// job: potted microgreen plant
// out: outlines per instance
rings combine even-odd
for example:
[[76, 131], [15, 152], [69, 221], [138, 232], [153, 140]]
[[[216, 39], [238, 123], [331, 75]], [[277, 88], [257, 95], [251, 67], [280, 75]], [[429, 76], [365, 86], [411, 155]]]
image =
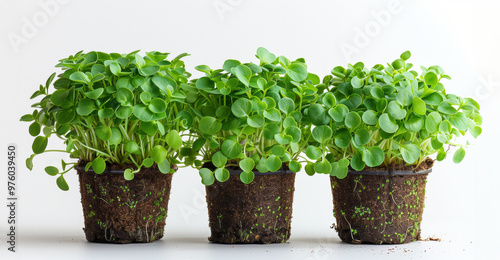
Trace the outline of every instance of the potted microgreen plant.
[[403, 243], [419, 240], [427, 173], [431, 171], [434, 160], [429, 157], [436, 154], [438, 162], [446, 158], [450, 146], [457, 147], [452, 159], [456, 163], [461, 162], [465, 154], [465, 148], [469, 143], [459, 144], [454, 140], [468, 132], [475, 138], [481, 134], [482, 119], [479, 113], [480, 108], [477, 102], [470, 98], [463, 98], [446, 92], [441, 80], [450, 78], [440, 66], [422, 67], [421, 75], [412, 69], [412, 64], [407, 62], [411, 54], [407, 50], [399, 58], [385, 67], [379, 64], [370, 69], [360, 62], [345, 68], [339, 66], [332, 70], [333, 76], [328, 76], [323, 80], [330, 90], [321, 94], [318, 103], [309, 108], [309, 116], [316, 130], [329, 132], [332, 137], [322, 140], [313, 140], [305, 153], [312, 159], [322, 156], [315, 164], [310, 164], [304, 168], [309, 174], [320, 173], [330, 174], [333, 195], [334, 213], [336, 220], [336, 230], [343, 241], [354, 243]]
[[202, 183], [206, 185], [207, 200], [211, 232], [210, 241], [221, 243], [272, 243], [285, 242], [290, 236], [295, 173], [301, 170], [301, 153], [307, 144], [311, 126], [303, 115], [303, 111], [317, 100], [317, 90], [314, 84], [318, 84], [320, 80], [316, 75], [307, 72], [307, 68], [303, 58], [292, 61], [283, 56], [278, 57], [263, 48], [259, 48], [256, 55], [260, 63], [242, 63], [236, 60], [225, 60], [222, 69], [213, 70], [205, 65], [195, 67], [206, 75], [199, 78], [190, 86], [185, 86], [187, 93], [197, 93], [198, 99], [191, 103], [193, 116], [192, 137], [188, 146], [182, 153], [186, 157], [186, 162], [190, 162], [198, 168]]
[[[136, 51], [125, 55], [114, 53], [93, 52], [85, 53], [81, 52], [61, 60], [57, 66], [64, 70], [60, 75], [52, 74], [45, 85], [40, 87], [31, 98], [43, 97], [33, 105], [35, 109], [32, 114], [24, 115], [21, 121], [32, 121], [28, 132], [35, 137], [32, 147], [34, 154], [26, 160], [27, 168], [33, 170], [33, 158], [37, 155], [49, 152], [60, 152], [67, 153], [79, 162], [67, 162], [63, 160], [60, 168], [49, 166], [44, 169], [47, 174], [57, 177], [56, 182], [59, 188], [65, 191], [69, 188], [64, 176], [75, 167], [79, 178], [85, 224], [86, 239], [91, 242], [127, 243], [134, 242], [149, 242], [157, 240], [163, 236], [172, 176], [179, 162], [177, 158], [182, 142], [180, 134], [185, 128], [182, 113], [186, 97], [180, 89], [180, 84], [187, 83], [190, 75], [184, 68], [184, 63], [179, 59], [188, 54], [180, 55], [171, 61], [166, 60], [168, 53], [149, 52], [143, 57]], [[61, 138], [66, 146], [65, 150], [47, 150], [48, 139]]]

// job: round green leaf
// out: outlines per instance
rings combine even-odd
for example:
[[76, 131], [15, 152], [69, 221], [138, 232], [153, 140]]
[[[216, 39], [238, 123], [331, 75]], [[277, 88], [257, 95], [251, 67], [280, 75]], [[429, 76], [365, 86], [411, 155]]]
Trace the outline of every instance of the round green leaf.
[[212, 157], [212, 160], [211, 160], [215, 167], [220, 168], [226, 167], [225, 166], [227, 162], [227, 158], [221, 151], [217, 151]]
[[438, 82], [438, 80], [437, 76], [434, 72], [430, 71], [429, 71], [425, 74], [424, 78], [426, 85], [430, 86], [431, 89], [434, 89]]
[[255, 176], [253, 172], [251, 171], [247, 172], [242, 172], [240, 175], [240, 180], [245, 184], [249, 184], [254, 180]]
[[434, 111], [427, 115], [426, 119], [425, 120], [425, 125], [426, 129], [429, 133], [433, 133], [437, 131], [440, 123], [441, 123], [442, 119], [441, 114], [440, 116], [439, 112]]
[[357, 152], [351, 159], [351, 160], [350, 164], [353, 169], [357, 171], [362, 171], [365, 167], [365, 162], [363, 161], [362, 154], [361, 152]]
[[75, 119], [76, 115], [75, 111], [72, 109], [65, 109], [58, 112], [57, 113], [57, 122], [62, 125], [69, 123]]
[[76, 111], [79, 115], [84, 115], [84, 116], [88, 115], [94, 111], [95, 110], [95, 106], [93, 101], [89, 99], [84, 99], [80, 101], [79, 102]]
[[171, 147], [174, 151], [175, 150], [179, 149], [182, 145], [182, 140], [179, 134], [176, 130], [172, 130], [166, 135], [165, 139], [167, 143], [167, 145]]
[[92, 161], [92, 167], [93, 171], [97, 174], [99, 174], [103, 173], [106, 167], [106, 164], [104, 159], [100, 157], [96, 158]]
[[45, 172], [50, 175], [53, 176], [57, 175], [58, 173], [59, 175], [59, 171], [56, 167], [50, 166], [49, 166], [45, 168]]
[[317, 142], [322, 143], [323, 143], [332, 138], [333, 131], [332, 130], [329, 126], [324, 125], [322, 126], [318, 126], [313, 129], [312, 134], [313, 137]]
[[335, 122], [344, 122], [345, 118], [349, 111], [347, 107], [341, 103], [333, 108], [329, 109], [328, 114], [332, 117]]
[[304, 81], [308, 76], [307, 68], [302, 64], [300, 63], [291, 63], [286, 70], [287, 75], [294, 81], [299, 82]]
[[324, 95], [322, 100], [326, 107], [327, 106], [329, 108], [333, 108], [336, 104], [336, 99], [333, 93], [329, 92]]
[[110, 127], [105, 125], [99, 125], [95, 130], [97, 137], [104, 141], [106, 141], [110, 140], [112, 133], [112, 132]]
[[331, 163], [326, 160], [321, 160], [323, 161], [316, 162], [314, 165], [314, 171], [318, 173], [321, 173], [328, 174], [331, 172], [332, 168]]
[[305, 152], [307, 157], [311, 159], [312, 160], [316, 160], [322, 157], [322, 152], [320, 148], [311, 145], [307, 147]]
[[134, 154], [140, 154], [140, 149], [138, 145], [135, 141], [128, 141], [125, 146], [125, 150], [127, 153]]
[[76, 82], [88, 84], [90, 81], [89, 77], [84, 73], [79, 71], [72, 73], [69, 77], [69, 79]]
[[235, 141], [230, 139], [226, 139], [222, 144], [221, 149], [222, 153], [227, 157], [230, 159], [234, 159], [238, 157], [240, 154], [242, 150], [242, 148], [241, 144]]
[[242, 172], [248, 172], [246, 173], [252, 172], [255, 166], [255, 163], [253, 159], [246, 157], [246, 158], [240, 161], [239, 164], [240, 168], [244, 171]]
[[50, 99], [54, 105], [59, 106], [61, 106], [64, 102], [69, 94], [69, 91], [64, 89], [60, 89], [58, 90], [57, 90], [52, 94]]
[[363, 122], [368, 125], [376, 125], [378, 121], [377, 113], [373, 110], [368, 110], [363, 113], [362, 118]]
[[150, 102], [152, 98], [150, 93], [146, 92], [144, 92], [140, 94], [140, 100], [141, 100], [143, 104], [148, 105]]
[[380, 147], [376, 146], [372, 147], [365, 147], [364, 149], [363, 156], [363, 160], [366, 164], [367, 166], [372, 167], [376, 167], [382, 164], [384, 160], [385, 156], [384, 152], [383, 151]]
[[289, 168], [292, 172], [296, 172], [294, 173], [300, 172], [302, 166], [299, 162], [295, 161], [290, 161], [289, 164]]
[[332, 176], [334, 176], [340, 179], [344, 179], [347, 175], [348, 171], [348, 167], [346, 165], [345, 167], [340, 165], [340, 163], [335, 162], [333, 163], [332, 164], [332, 168], [330, 173], [328, 173]]
[[280, 122], [281, 120], [281, 115], [278, 109], [274, 108], [266, 110], [263, 112], [263, 116], [268, 119], [275, 122]]
[[196, 80], [196, 88], [200, 90], [202, 90], [209, 91], [214, 89], [214, 85], [215, 83], [210, 78], [206, 77], [203, 77]]
[[397, 94], [396, 97], [396, 99], [399, 103], [401, 105], [404, 107], [411, 105], [413, 101], [413, 96], [411, 92], [409, 90], [405, 89], [400, 89]]
[[244, 117], [248, 117], [249, 115], [252, 111], [252, 104], [248, 99], [242, 98], [238, 98], [233, 104], [231, 107], [231, 110], [235, 116], [240, 118]]
[[454, 163], [459, 163], [464, 159], [465, 155], [465, 151], [462, 147], [460, 148], [454, 153], [453, 160]]
[[349, 131], [346, 128], [342, 128], [338, 130], [335, 135], [335, 139], [334, 141], [337, 146], [341, 148], [346, 148], [350, 145], [351, 139], [351, 135]]
[[208, 186], [213, 184], [215, 181], [214, 175], [212, 171], [206, 168], [202, 168], [201, 170], [200, 168], [199, 174], [202, 179], [202, 182], [203, 184]]
[[222, 127], [222, 123], [215, 118], [213, 117], [206, 116], [206, 117], [201, 118], [199, 124], [199, 130], [203, 133], [211, 136], [212, 135], [216, 134]]
[[121, 106], [117, 108], [115, 112], [116, 117], [120, 119], [125, 119], [127, 118], [133, 113], [134, 109], [133, 107], [129, 106]]
[[411, 55], [410, 51], [406, 51], [400, 55], [400, 58], [405, 61], [409, 59], [411, 56]]
[[156, 145], [151, 151], [150, 155], [153, 160], [158, 164], [162, 163], [166, 158], [166, 157], [168, 154], [167, 150], [162, 146], [160, 145]]
[[270, 155], [266, 160], [265, 165], [270, 172], [274, 172], [278, 171], [281, 167], [282, 166], [282, 162], [280, 158], [279, 157], [274, 155]]
[[421, 152], [420, 147], [414, 144], [406, 144], [408, 145], [401, 146], [400, 149], [402, 156], [406, 163], [411, 164], [412, 164], [418, 160]]
[[116, 99], [121, 105], [125, 106], [129, 104], [133, 99], [133, 93], [130, 89], [126, 88], [119, 88], [116, 93]]
[[103, 119], [107, 118], [111, 118], [114, 114], [114, 112], [112, 108], [103, 108], [105, 109], [100, 109], [98, 112], [98, 116]]
[[452, 127], [451, 123], [447, 120], [442, 121], [439, 125], [439, 131], [445, 132], [446, 133], [450, 133], [452, 128]]
[[382, 88], [380, 87], [372, 87], [370, 90], [370, 94], [377, 99], [380, 99], [385, 97], [385, 94]]
[[170, 166], [170, 162], [168, 160], [164, 160], [162, 163], [158, 164], [158, 168], [160, 172], [163, 172], [161, 173], [165, 174], [169, 173], [171, 168]]
[[404, 126], [408, 131], [412, 132], [416, 132], [420, 131], [423, 127], [424, 125], [424, 121], [422, 118], [415, 116], [413, 116], [405, 122], [404, 121]]
[[285, 133], [286, 135], [291, 137], [292, 138], [291, 141], [295, 143], [296, 143], [300, 141], [302, 135], [301, 131], [298, 127], [292, 126], [290, 126], [285, 129]]
[[253, 115], [247, 118], [247, 122], [249, 126], [257, 128], [261, 128], [264, 124], [265, 120], [263, 116], [259, 115]]
[[145, 122], [153, 121], [154, 117], [155, 116], [153, 112], [146, 107], [146, 106], [142, 104], [137, 104], [139, 105], [134, 105], [133, 110], [133, 112], [134, 116], [135, 116], [142, 121]]
[[353, 129], [357, 127], [361, 124], [361, 117], [355, 112], [352, 111], [348, 113], [345, 118], [345, 124], [348, 128]]
[[344, 158], [338, 161], [338, 165], [341, 167], [343, 167], [347, 168], [349, 165], [349, 160], [346, 158]]
[[221, 106], [216, 109], [216, 117], [222, 119], [228, 118], [231, 112], [231, 108], [227, 106]]
[[100, 88], [87, 92], [85, 92], [84, 95], [89, 98], [92, 99], [96, 100], [97, 99], [101, 96], [104, 91], [104, 88]]
[[268, 51], [268, 50], [262, 47], [259, 47], [257, 50], [257, 56], [261, 61], [264, 64], [268, 63], [272, 63], [276, 60], [276, 56]]
[[68, 191], [69, 189], [69, 187], [66, 181], [63, 176], [64, 175], [60, 175], [56, 180], [56, 183], [59, 188], [64, 191]]
[[120, 144], [122, 140], [122, 136], [121, 132], [118, 128], [114, 127], [112, 128], [111, 129], [111, 136], [109, 140], [111, 146], [112, 145], [116, 145]]
[[402, 59], [396, 59], [392, 64], [393, 68], [396, 70], [403, 68], [405, 63], [404, 62]]
[[39, 135], [41, 131], [41, 127], [40, 123], [36, 122], [33, 122], [29, 127], [29, 132], [31, 136], [35, 136], [34, 137]]
[[457, 110], [447, 102], [445, 101], [438, 106], [438, 111], [444, 114], [446, 114], [453, 115], [457, 113]]
[[414, 99], [413, 97], [413, 109], [414, 113], [418, 114], [419, 115], [425, 115], [426, 113], [426, 105], [424, 101], [419, 97], [415, 97]]
[[322, 105], [315, 103], [317, 104], [314, 104], [309, 107], [308, 114], [309, 118], [313, 124], [317, 126], [326, 125], [330, 123], [330, 119], [327, 113], [327, 111]]
[[386, 112], [379, 117], [379, 124], [382, 130], [388, 133], [394, 133], [399, 129], [399, 125], [393, 120], [395, 119], [390, 118], [388, 114]]
[[151, 100], [149, 106], [148, 105], [149, 110], [150, 110], [155, 113], [160, 113], [165, 112], [167, 106], [164, 100], [163, 100], [159, 98], [155, 98]]
[[215, 170], [215, 178], [220, 182], [224, 182], [228, 180], [230, 176], [230, 172], [227, 169], [223, 168], [219, 168]]
[[390, 116], [395, 119], [400, 120], [405, 118], [407, 114], [407, 112], [404, 108], [403, 110], [400, 105], [395, 101], [390, 101], [387, 107], [387, 111]]
[[354, 140], [357, 146], [363, 146], [365, 145], [371, 140], [371, 136], [368, 130], [367, 130], [363, 128], [360, 128], [355, 131], [355, 133]]
[[43, 153], [45, 150], [47, 146], [48, 142], [48, 138], [44, 136], [38, 136], [38, 138], [37, 136], [33, 142], [32, 147], [32, 149], [33, 153], [38, 154]]
[[293, 100], [287, 97], [285, 97], [280, 100], [278, 104], [281, 111], [288, 115], [289, 114], [295, 109], [295, 104]]
[[239, 80], [246, 86], [248, 87], [250, 82], [250, 78], [252, 77], [252, 73], [251, 69], [244, 65], [239, 65], [234, 68], [234, 73]]
[[362, 87], [364, 82], [363, 81], [363, 80], [356, 76], [354, 77], [352, 77], [351, 81], [351, 85], [355, 88], [360, 88]]
[[226, 60], [223, 65], [223, 69], [228, 72], [231, 72], [232, 70], [232, 68], [236, 67], [242, 63], [236, 60], [234, 60], [228, 59], [230, 60]]
[[124, 179], [128, 181], [133, 180], [134, 178], [134, 172], [133, 174], [131, 169], [126, 169], [124, 172]]

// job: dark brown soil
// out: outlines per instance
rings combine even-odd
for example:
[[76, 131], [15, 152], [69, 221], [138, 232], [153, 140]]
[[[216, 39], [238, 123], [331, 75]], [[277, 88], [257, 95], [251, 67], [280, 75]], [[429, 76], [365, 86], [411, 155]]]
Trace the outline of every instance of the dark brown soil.
[[[372, 167], [366, 167], [362, 170], [365, 171], [390, 171], [388, 170], [397, 171], [408, 171], [415, 172], [424, 171], [433, 167], [434, 160], [430, 158], [426, 158], [422, 163], [417, 166], [413, 165], [411, 166], [407, 166], [403, 164], [392, 164], [388, 166], [383, 166], [371, 168]], [[356, 170], [350, 169], [351, 171], [355, 171]]]
[[[399, 175], [361, 175], [351, 171], [344, 180], [334, 177], [330, 178], [332, 187], [334, 210], [334, 215], [336, 219], [336, 230], [343, 241], [351, 243], [394, 244], [406, 243], [420, 239], [420, 226], [424, 206], [425, 188], [427, 174]], [[390, 167], [380, 167], [365, 169], [365, 171], [383, 171], [388, 169], [391, 173], [396, 170], [416, 170], [402, 165], [394, 165]], [[415, 171], [421, 171], [432, 167], [433, 160], [428, 159]]]
[[[143, 169], [130, 181], [125, 180], [122, 174], [103, 173], [98, 175], [91, 171], [86, 173], [82, 167], [77, 169], [79, 177], [85, 225], [84, 231], [88, 242], [119, 243], [150, 242], [163, 238], [165, 221], [167, 214], [171, 183], [173, 174], [163, 174], [155, 167]], [[124, 168], [111, 165], [110, 169], [116, 170]], [[79, 164], [85, 166], [84, 162]]]
[[256, 175], [254, 181], [249, 184], [243, 184], [238, 174], [231, 174], [230, 179], [223, 183], [216, 181], [212, 186], [206, 186], [207, 200], [209, 216], [209, 223], [211, 230], [211, 236], [208, 241], [219, 243], [264, 243], [264, 244], [285, 242], [289, 239], [291, 232], [291, 226], [295, 173], [286, 173], [284, 174]]

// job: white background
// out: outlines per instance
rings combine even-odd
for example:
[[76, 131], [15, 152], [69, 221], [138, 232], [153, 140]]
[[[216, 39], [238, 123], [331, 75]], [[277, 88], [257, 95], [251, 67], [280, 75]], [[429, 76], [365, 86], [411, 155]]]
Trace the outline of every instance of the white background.
[[[136, 1], [0, 0], [0, 87], [1, 125], [0, 196], [1, 206], [6, 202], [6, 150], [9, 143], [17, 143], [19, 168], [18, 253], [9, 253], [5, 242], [7, 207], [0, 207], [0, 259], [80, 259], [161, 257], [166, 259], [193, 258], [223, 259], [227, 257], [249, 258], [338, 259], [378, 258], [439, 259], [450, 255], [456, 259], [491, 259], [498, 256], [499, 173], [498, 163], [500, 95], [499, 6], [495, 1], [364, 1], [220, 0]], [[209, 229], [203, 188], [196, 171], [182, 168], [174, 177], [164, 240], [150, 244], [116, 245], [92, 244], [84, 241], [83, 220], [76, 173], [66, 175], [71, 191], [63, 192], [58, 189], [53, 178], [43, 172], [45, 165], [59, 165], [61, 156], [53, 154], [40, 156], [34, 160], [35, 168], [31, 173], [24, 166], [24, 161], [31, 153], [32, 138], [28, 133], [28, 123], [19, 122], [19, 116], [31, 112], [29, 97], [54, 70], [57, 60], [79, 51], [129, 52], [137, 49], [171, 52], [173, 56], [187, 51], [193, 55], [185, 59], [188, 70], [201, 63], [220, 68], [225, 59], [255, 60], [254, 54], [258, 46], [264, 46], [274, 53], [292, 58], [305, 57], [310, 71], [322, 76], [327, 75], [333, 67], [361, 60], [369, 66], [394, 60], [405, 50], [412, 50], [412, 61], [417, 67], [440, 64], [454, 80], [444, 83], [449, 93], [476, 98], [481, 105], [484, 120], [483, 133], [469, 148], [463, 162], [457, 165], [448, 160], [435, 166], [428, 182], [422, 236], [441, 238], [441, 242], [418, 242], [395, 246], [350, 245], [341, 242], [330, 226], [334, 222], [328, 176], [309, 176], [302, 172], [297, 175], [292, 233], [289, 243], [273, 245], [220, 245], [208, 243]], [[50, 140], [49, 147], [61, 148], [61, 143]]]

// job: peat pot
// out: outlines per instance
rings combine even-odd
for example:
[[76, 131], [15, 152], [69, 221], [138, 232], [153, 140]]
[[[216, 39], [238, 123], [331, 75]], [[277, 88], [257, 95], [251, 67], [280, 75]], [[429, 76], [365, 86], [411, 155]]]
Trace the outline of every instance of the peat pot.
[[391, 244], [400, 244], [420, 240], [420, 226], [424, 206], [425, 190], [427, 175], [431, 172], [432, 162], [430, 162], [430, 167], [419, 171], [386, 169], [386, 167], [372, 168], [362, 171], [350, 171], [345, 179], [339, 179], [333, 176], [330, 177], [333, 196], [334, 214], [336, 221], [335, 228], [342, 241], [352, 243]]
[[155, 167], [144, 169], [135, 174], [134, 179], [129, 181], [124, 179], [123, 170], [107, 170], [101, 174], [95, 174], [91, 168], [86, 172], [83, 166], [76, 167], [79, 179], [85, 226], [84, 230], [86, 238], [89, 242], [116, 243], [122, 243], [151, 242], [161, 239], [163, 236], [173, 174], [163, 174]]
[[206, 187], [206, 195], [211, 233], [209, 241], [217, 243], [251, 243], [258, 244], [281, 243], [285, 242], [289, 239], [291, 230], [292, 209], [294, 189], [295, 173], [288, 170], [280, 170], [276, 172], [261, 173], [255, 172], [255, 178], [251, 184], [243, 184], [240, 179], [241, 169], [230, 170], [230, 178], [224, 182], [215, 181], [212, 185]]

